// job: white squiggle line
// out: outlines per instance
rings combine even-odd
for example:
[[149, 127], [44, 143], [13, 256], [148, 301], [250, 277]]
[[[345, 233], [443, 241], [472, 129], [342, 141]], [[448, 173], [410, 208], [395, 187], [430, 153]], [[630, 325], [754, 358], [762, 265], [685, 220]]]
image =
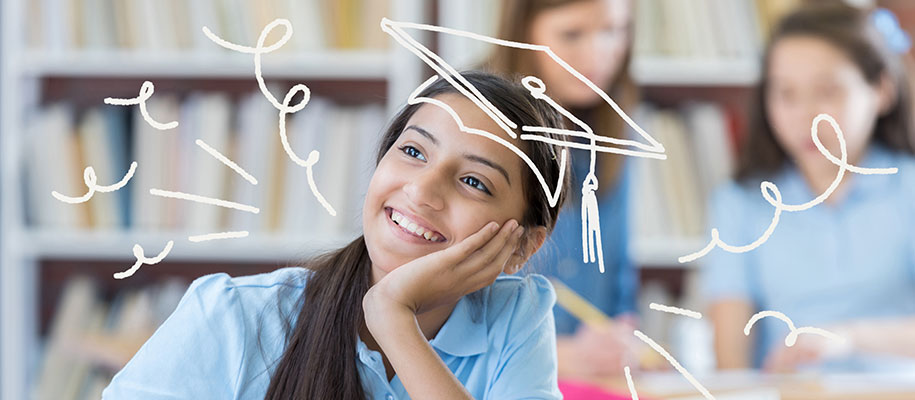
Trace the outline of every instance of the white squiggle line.
[[[253, 54], [255, 70], [255, 76], [260, 90], [267, 99], [279, 112], [279, 133], [284, 150], [291, 160], [298, 165], [306, 168], [309, 179], [309, 187], [316, 198], [331, 216], [336, 216], [335, 210], [318, 190], [313, 178], [312, 168], [319, 158], [319, 152], [313, 149], [306, 160], [301, 159], [293, 150], [289, 144], [286, 132], [286, 115], [298, 112], [306, 106], [310, 99], [310, 90], [305, 84], [296, 84], [287, 92], [282, 105], [269, 91], [264, 80], [262, 72], [262, 55], [270, 53], [282, 47], [291, 37], [293, 33], [292, 26], [288, 19], [278, 18], [269, 23], [261, 32], [256, 47], [243, 46], [229, 42], [212, 33], [206, 25], [202, 29], [204, 34], [213, 42], [225, 48], [247, 54]], [[264, 42], [271, 31], [281, 24], [285, 29], [285, 33], [277, 42], [264, 48]], [[293, 106], [289, 105], [293, 97], [300, 91], [303, 95], [303, 100]]]
[[651, 347], [657, 352], [667, 359], [670, 364], [679, 372], [708, 400], [713, 400], [716, 398], [700, 383], [675, 359], [664, 349], [653, 340], [640, 331], [636, 330], [632, 333]]
[[624, 366], [624, 371], [627, 383], [628, 389], [629, 389], [632, 400], [639, 400], [639, 398], [632, 379], [630, 372], [630, 368], [628, 366]]
[[132, 162], [130, 168], [121, 180], [111, 185], [97, 185], [97, 176], [93, 167], [87, 166], [84, 171], [83, 177], [88, 190], [85, 195], [78, 197], [72, 197], [63, 195], [56, 191], [51, 192], [52, 196], [60, 201], [71, 204], [76, 204], [85, 202], [92, 198], [95, 192], [111, 192], [119, 189], [127, 184], [134, 174], [137, 167], [137, 162]]
[[754, 324], [759, 320], [766, 317], [773, 317], [781, 320], [786, 323], [790, 331], [785, 340], [785, 345], [791, 347], [795, 344], [798, 336], [803, 333], [819, 335], [837, 341], [844, 342], [845, 338], [823, 329], [812, 327], [806, 327], [796, 328], [792, 320], [783, 313], [775, 311], [762, 311], [753, 315], [744, 328], [745, 335], [749, 335]]
[[249, 235], [249, 231], [229, 231], [225, 232], [197, 235], [189, 236], [188, 240], [192, 242], [198, 242], [221, 239], [239, 238], [243, 238]]
[[[847, 171], [864, 175], [879, 174], [894, 174], [898, 172], [898, 168], [865, 168], [852, 165], [847, 163], [847, 151], [843, 132], [836, 121], [829, 114], [819, 114], [814, 118], [811, 128], [811, 136], [820, 153], [824, 155], [828, 160], [839, 167], [836, 177], [827, 189], [817, 197], [805, 203], [797, 205], [787, 205], [783, 203], [780, 192], [774, 183], [764, 180], [760, 185], [762, 195], [769, 204], [775, 209], [772, 221], [767, 229], [757, 240], [750, 244], [742, 246], [733, 246], [721, 241], [717, 227], [711, 230], [711, 240], [702, 250], [681, 257], [677, 260], [681, 263], [693, 261], [704, 256], [716, 247], [732, 253], [742, 253], [755, 249], [767, 241], [777, 225], [782, 211], [796, 212], [805, 210], [824, 202], [836, 189]], [[836, 133], [840, 148], [841, 158], [836, 158], [823, 146], [818, 137], [818, 126], [821, 121], [827, 121], [832, 127]]]
[[[558, 140], [538, 135], [523, 134], [519, 137], [524, 140], [538, 141], [559, 146], [587, 150], [592, 150], [609, 153], [638, 157], [650, 158], [662, 160], [667, 160], [666, 154], [654, 153], [647, 153], [639, 151], [610, 147]], [[530, 129], [532, 131], [547, 132], [546, 128], [542, 129]]]
[[217, 159], [232, 169], [253, 185], [257, 185], [258, 181], [249, 173], [239, 166], [233, 161], [207, 144], [201, 139], [197, 139], [195, 143], [204, 150]]
[[219, 206], [259, 214], [259, 208], [239, 203], [218, 199], [197, 195], [179, 192], [162, 190], [153, 188], [149, 190], [150, 194], [158, 196], [180, 199]]
[[650, 303], [649, 307], [650, 309], [680, 315], [696, 319], [702, 319], [702, 314], [699, 312], [691, 310], [675, 307], [663, 305], [656, 303]]
[[173, 246], [173, 241], [169, 240], [162, 251], [155, 257], [151, 258], [146, 257], [143, 249], [139, 244], [135, 244], [133, 248], [133, 253], [137, 260], [130, 269], [126, 271], [114, 273], [113, 276], [116, 279], [123, 279], [132, 276], [143, 264], [150, 265], [158, 263], [164, 259], [171, 250]]
[[156, 121], [149, 115], [147, 108], [146, 101], [154, 94], [154, 86], [152, 82], [145, 80], [141, 87], [138, 97], [127, 99], [112, 98], [108, 97], [103, 100], [105, 104], [125, 106], [130, 105], [139, 105], [141, 113], [145, 121], [157, 130], [167, 130], [175, 128], [180, 124], [176, 121], [172, 121], [164, 124]]

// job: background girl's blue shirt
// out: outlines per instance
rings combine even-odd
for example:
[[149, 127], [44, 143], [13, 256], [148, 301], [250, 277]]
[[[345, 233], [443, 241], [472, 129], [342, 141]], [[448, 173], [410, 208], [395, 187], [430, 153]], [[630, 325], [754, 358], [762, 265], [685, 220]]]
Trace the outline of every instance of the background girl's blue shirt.
[[[224, 273], [208, 275], [194, 280], [176, 309], [121, 371], [117, 373], [103, 394], [103, 399], [263, 399], [276, 364], [281, 359], [285, 346], [284, 318], [294, 325], [300, 307], [295, 303], [307, 283], [307, 269], [291, 267], [264, 274], [232, 278]], [[476, 399], [561, 399], [557, 384], [554, 324], [551, 309], [556, 299], [549, 282], [539, 274], [522, 278], [510, 276], [500, 277], [489, 287], [481, 291], [482, 304], [475, 304], [466, 296], [459, 301], [451, 315], [430, 343], [448, 367]], [[378, 352], [369, 350], [360, 339], [356, 350], [360, 373], [368, 399], [409, 399], [397, 376], [389, 383]]]
[[[898, 173], [891, 175], [862, 175], [846, 172], [846, 179], [850, 179], [845, 196], [835, 204], [822, 203], [806, 211], [782, 213], [777, 227], [766, 243], [748, 253], [734, 254], [716, 248], [703, 259], [703, 294], [712, 301], [727, 298], [739, 298], [751, 300], [759, 310], [783, 311], [798, 326], [822, 326], [848, 320], [898, 316], [915, 314], [915, 157], [891, 151], [879, 145], [872, 145], [859, 165], [865, 167], [898, 167]], [[742, 245], [753, 242], [770, 225], [774, 209], [762, 198], [758, 183], [745, 185], [727, 184], [715, 193], [710, 204], [710, 227], [718, 227], [721, 239], [729, 244]], [[816, 197], [797, 168], [785, 167], [772, 181], [778, 186], [785, 204], [800, 204]], [[755, 362], [758, 367], [767, 351], [784, 340], [788, 330], [782, 322], [765, 318], [753, 328], [759, 339]], [[855, 358], [842, 367], [872, 369], [874, 364]]]
[[[610, 316], [635, 312], [635, 300], [638, 284], [637, 274], [628, 252], [628, 221], [630, 176], [628, 162], [624, 160], [621, 174], [615, 181], [605, 178], [599, 185], [613, 185], [598, 197], [600, 225], [605, 267], [605, 273], [600, 273], [597, 263], [584, 263], [582, 255], [582, 233], [580, 184], [589, 171], [590, 158], [588, 152], [572, 149], [572, 186], [567, 203], [560, 213], [554, 230], [540, 251], [533, 256], [530, 264], [539, 272], [554, 276]], [[553, 310], [558, 334], [573, 334], [581, 323], [558, 304]]]

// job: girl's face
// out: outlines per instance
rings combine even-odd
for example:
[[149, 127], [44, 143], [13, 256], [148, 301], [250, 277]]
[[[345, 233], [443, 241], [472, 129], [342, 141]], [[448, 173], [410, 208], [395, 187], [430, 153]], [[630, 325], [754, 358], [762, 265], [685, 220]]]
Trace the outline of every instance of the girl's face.
[[[599, 87], [605, 89], [609, 87], [620, 69], [630, 42], [629, 27], [632, 12], [630, 0], [587, 0], [548, 9], [536, 15], [530, 25], [529, 39], [530, 43], [549, 46], [553, 52]], [[600, 99], [598, 95], [543, 52], [536, 52], [536, 75], [547, 84], [547, 93], [561, 104], [576, 107], [585, 107], [593, 105]]]
[[[818, 113], [826, 113], [835, 118], [844, 134], [849, 160], [856, 160], [865, 149], [879, 115], [891, 96], [886, 93], [885, 85], [873, 85], [868, 82], [856, 64], [832, 44], [816, 37], [796, 36], [779, 39], [771, 50], [768, 68], [768, 85], [765, 92], [767, 114], [776, 139], [792, 159], [801, 166], [815, 164], [830, 163], [818, 151], [811, 137], [811, 123]], [[835, 133], [827, 123], [820, 123], [818, 136], [825, 147], [838, 158], [840, 154], [838, 140]]]
[[[521, 223], [526, 207], [522, 181], [524, 177], [522, 160], [506, 147], [481, 136], [461, 132], [457, 124], [447, 112], [435, 105], [424, 104], [412, 116], [400, 136], [379, 163], [369, 185], [363, 209], [364, 236], [374, 269], [386, 273], [421, 256], [450, 247], [476, 232], [492, 220], [502, 224], [513, 218]], [[517, 145], [484, 113], [461, 94], [445, 94], [435, 97], [455, 110], [466, 126], [491, 132]]]

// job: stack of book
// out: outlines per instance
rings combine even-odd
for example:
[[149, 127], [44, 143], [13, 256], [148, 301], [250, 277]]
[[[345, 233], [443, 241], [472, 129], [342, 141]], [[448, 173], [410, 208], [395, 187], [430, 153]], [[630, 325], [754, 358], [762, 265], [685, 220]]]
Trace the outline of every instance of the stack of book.
[[[77, 112], [72, 105], [56, 104], [38, 110], [27, 125], [28, 219], [32, 227], [62, 230], [119, 230], [187, 232], [200, 234], [230, 230], [243, 230], [255, 233], [312, 234], [349, 234], [361, 229], [361, 205], [374, 165], [376, 145], [387, 118], [382, 105], [342, 106], [314, 97], [302, 111], [287, 117], [286, 133], [292, 150], [304, 160], [312, 150], [320, 151], [320, 160], [314, 167], [314, 179], [319, 190], [338, 213], [334, 218], [318, 202], [308, 186], [306, 169], [294, 163], [281, 146], [278, 112], [258, 91], [234, 101], [222, 93], [196, 92], [182, 99], [158, 94], [147, 102], [149, 112], [157, 121], [179, 121], [178, 127], [170, 130], [157, 130], [144, 121], [137, 107], [101, 106]], [[87, 203], [67, 204], [52, 197], [52, 190], [76, 198], [87, 192], [82, 173], [88, 165], [96, 171], [99, 185], [111, 185], [126, 175], [132, 160], [138, 163], [136, 173], [124, 188], [110, 193], [96, 193]], [[149, 194], [152, 188], [237, 202], [259, 208], [259, 214]], [[226, 156], [258, 180], [252, 184], [197, 145], [197, 139]]]
[[[331, 2], [318, 0], [169, 0], [159, 1], [137, 0], [37, 0], [27, 2], [28, 11], [27, 39], [31, 48], [54, 52], [83, 51], [125, 51], [148, 50], [164, 52], [174, 52], [194, 50], [208, 51], [220, 49], [207, 39], [200, 30], [205, 26], [229, 42], [253, 46], [262, 29], [276, 18], [290, 19], [295, 33], [289, 44], [278, 51], [337, 49], [381, 49], [387, 46], [386, 35], [380, 34], [378, 27], [380, 21], [389, 11], [389, 0], [336, 0]], [[282, 29], [276, 29], [264, 43], [273, 43], [283, 35]]]
[[754, 58], [759, 54], [770, 29], [782, 15], [800, 3], [800, 0], [641, 0], [636, 2], [635, 49], [637, 56], [646, 57], [713, 60]]
[[67, 282], [56, 310], [44, 348], [37, 380], [32, 388], [32, 398], [36, 400], [97, 400], [115, 373], [121, 369], [174, 310], [188, 286], [187, 282], [175, 279], [148, 286], [138, 290], [120, 292], [110, 304], [100, 299], [98, 283], [87, 277], [77, 277]]
[[644, 104], [636, 113], [642, 127], [665, 146], [667, 160], [640, 158], [634, 159], [633, 168], [632, 232], [635, 237], [651, 239], [690, 238], [704, 235], [705, 229], [705, 204], [708, 194], [718, 185], [729, 178], [734, 169], [736, 144], [733, 116], [714, 103], [690, 103], [677, 110], [667, 109], [656, 109]]

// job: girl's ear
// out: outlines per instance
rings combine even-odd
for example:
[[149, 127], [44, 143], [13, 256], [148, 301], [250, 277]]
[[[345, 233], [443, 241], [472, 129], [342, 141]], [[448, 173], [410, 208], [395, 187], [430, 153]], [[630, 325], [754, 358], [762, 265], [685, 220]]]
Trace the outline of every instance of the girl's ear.
[[889, 112], [895, 105], [897, 101], [898, 92], [894, 84], [892, 76], [888, 73], [884, 72], [881, 77], [879, 82], [876, 87], [878, 94], [878, 107], [879, 116], [882, 116]]
[[503, 272], [509, 274], [513, 274], [518, 272], [534, 253], [542, 246], [546, 239], [548, 234], [547, 228], [543, 226], [536, 226], [538, 227], [527, 228], [520, 242], [519, 248], [515, 252], [510, 258], [506, 264]]

